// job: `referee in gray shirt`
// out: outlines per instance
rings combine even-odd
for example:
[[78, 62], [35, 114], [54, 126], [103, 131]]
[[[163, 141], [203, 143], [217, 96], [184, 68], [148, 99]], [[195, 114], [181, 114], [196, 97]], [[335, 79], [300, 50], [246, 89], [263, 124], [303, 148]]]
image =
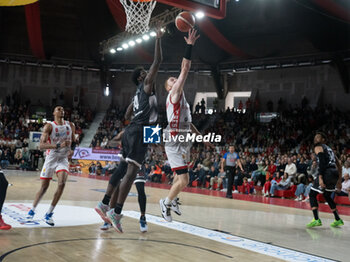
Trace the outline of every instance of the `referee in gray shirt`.
[[228, 181], [227, 189], [226, 198], [231, 198], [232, 200], [232, 191], [233, 183], [237, 165], [242, 170], [240, 171], [244, 172], [242, 165], [240, 161], [239, 156], [237, 152], [235, 152], [235, 148], [232, 144], [229, 147], [229, 152], [226, 152], [222, 159], [221, 164], [221, 170], [225, 170]]

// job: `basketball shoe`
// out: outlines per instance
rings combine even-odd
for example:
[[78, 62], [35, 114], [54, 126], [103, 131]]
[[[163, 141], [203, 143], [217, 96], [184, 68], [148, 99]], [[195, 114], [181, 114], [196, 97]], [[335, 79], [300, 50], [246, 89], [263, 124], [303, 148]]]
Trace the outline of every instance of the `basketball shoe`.
[[53, 226], [54, 226], [54, 222], [52, 216], [53, 216], [53, 212], [49, 213], [50, 214], [46, 213], [46, 215], [45, 213], [44, 220], [48, 225]]
[[5, 223], [2, 218], [2, 215], [0, 215], [0, 230], [8, 230], [12, 228], [11, 225]]
[[310, 223], [305, 226], [309, 228], [310, 228], [318, 226], [322, 226], [322, 223], [320, 219], [313, 219]]
[[160, 199], [159, 203], [160, 205], [161, 213], [164, 219], [169, 222], [172, 222], [171, 211], [171, 205], [165, 205], [165, 199]]
[[110, 223], [106, 222], [100, 227], [100, 230], [106, 231], [113, 227]]
[[177, 196], [173, 201], [172, 199], [171, 206], [171, 210], [175, 212], [177, 215], [181, 215], [182, 214], [179, 208], [179, 205], [181, 205], [180, 201], [179, 203], [179, 199]]
[[33, 221], [33, 220], [35, 213], [32, 209], [30, 209], [27, 215], [26, 219], [29, 221]]
[[110, 207], [109, 206], [104, 204], [101, 202], [99, 202], [95, 208], [94, 208], [97, 213], [99, 214], [103, 221], [109, 223], [109, 221], [107, 217], [106, 218], [106, 214], [110, 209]]
[[140, 225], [140, 230], [143, 234], [144, 233], [148, 231], [148, 228], [145, 216], [141, 216], [139, 221]]
[[123, 216], [122, 214], [116, 214], [114, 210], [115, 209], [112, 209], [106, 213], [107, 220], [108, 218], [110, 222], [113, 226], [118, 232], [123, 233], [121, 222], [121, 220]]

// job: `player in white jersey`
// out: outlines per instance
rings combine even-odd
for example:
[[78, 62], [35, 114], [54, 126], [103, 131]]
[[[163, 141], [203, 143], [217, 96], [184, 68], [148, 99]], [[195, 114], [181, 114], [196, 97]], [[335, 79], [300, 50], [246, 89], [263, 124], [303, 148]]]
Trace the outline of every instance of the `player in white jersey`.
[[58, 181], [58, 186], [53, 199], [51, 205], [44, 218], [44, 221], [51, 226], [54, 226], [54, 222], [52, 218], [53, 211], [59, 200], [63, 192], [69, 172], [69, 163], [68, 159], [72, 153], [71, 149], [74, 150], [75, 144], [75, 127], [73, 123], [64, 120], [64, 109], [60, 106], [55, 107], [53, 114], [54, 116], [54, 121], [46, 124], [40, 139], [40, 150], [46, 150], [46, 158], [40, 176], [42, 180], [41, 188], [37, 193], [31, 209], [28, 213], [28, 220], [32, 220], [35, 214], [35, 210], [39, 202], [47, 190], [54, 173], [56, 173]]
[[178, 207], [177, 200], [177, 195], [186, 187], [189, 182], [188, 165], [190, 162], [190, 154], [191, 142], [184, 142], [174, 141], [173, 137], [186, 134], [192, 132], [200, 134], [197, 129], [193, 126], [189, 104], [186, 101], [183, 89], [189, 71], [191, 66], [191, 53], [192, 47], [199, 37], [196, 30], [191, 29], [185, 39], [187, 44], [184, 57], [182, 61], [181, 71], [179, 77], [169, 77], [165, 83], [165, 88], [169, 94], [166, 101], [168, 125], [165, 134], [168, 142], [165, 143], [165, 149], [172, 171], [176, 172], [176, 176], [173, 184], [168, 194], [167, 198], [160, 200], [161, 213], [165, 220], [171, 222], [172, 218], [170, 212], [172, 210], [179, 215], [181, 214]]

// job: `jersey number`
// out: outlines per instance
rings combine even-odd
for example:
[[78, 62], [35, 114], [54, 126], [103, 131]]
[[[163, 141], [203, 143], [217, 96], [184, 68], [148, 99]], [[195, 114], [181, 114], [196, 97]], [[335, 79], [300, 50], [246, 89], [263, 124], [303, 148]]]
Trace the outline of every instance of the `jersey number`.
[[136, 112], [139, 108], [139, 103], [137, 94], [134, 98], [133, 105], [133, 111]]

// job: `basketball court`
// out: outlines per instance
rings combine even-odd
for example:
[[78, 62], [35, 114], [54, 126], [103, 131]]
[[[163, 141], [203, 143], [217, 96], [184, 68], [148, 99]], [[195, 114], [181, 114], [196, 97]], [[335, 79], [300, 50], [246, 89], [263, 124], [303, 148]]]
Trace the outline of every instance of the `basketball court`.
[[[106, 261], [110, 259], [121, 261], [139, 261], [142, 256], [142, 261], [158, 261], [162, 260], [179, 261], [282, 261], [346, 261], [350, 238], [348, 234], [350, 215], [341, 215], [346, 225], [342, 228], [330, 228], [329, 225], [333, 219], [332, 214], [320, 212], [324, 226], [316, 229], [306, 229], [305, 225], [310, 219], [311, 211], [235, 199], [231, 200], [226, 198], [194, 193], [184, 192], [180, 194], [182, 216], [176, 216], [173, 223], [166, 222], [161, 218], [158, 201], [167, 193], [167, 189], [146, 186], [147, 202], [147, 219], [150, 230], [146, 233], [140, 233], [138, 220], [139, 216], [136, 189], [133, 187], [127, 200], [123, 222], [124, 234], [117, 233], [114, 229], [104, 232], [98, 229], [103, 223], [93, 209], [97, 202], [101, 200], [107, 181], [75, 176], [70, 176], [67, 185], [66, 190], [55, 212], [55, 227], [50, 227], [40, 220], [46, 210], [56, 186], [54, 181], [39, 206], [34, 223], [22, 224], [40, 182], [37, 172], [8, 172], [8, 182], [14, 185], [9, 188], [3, 214], [6, 220], [13, 225], [14, 229], [0, 234], [1, 246], [1, 261]], [[284, 200], [287, 206], [289, 202], [293, 204], [294, 200]]]
[[[2, 212], [3, 219], [13, 227], [9, 231], [0, 231], [0, 262], [33, 262], [54, 261], [58, 262], [147, 261], [261, 261], [349, 261], [350, 225], [350, 206], [340, 206], [338, 210], [345, 224], [342, 228], [332, 228], [328, 225], [335, 219], [326, 204], [320, 204], [320, 217], [324, 223], [322, 227], [307, 229], [305, 225], [312, 219], [312, 213], [308, 204], [288, 199], [268, 199], [261, 196], [243, 196], [235, 193], [232, 200], [225, 198], [223, 193], [202, 189], [187, 188], [180, 196], [182, 216], [173, 215], [174, 222], [169, 223], [162, 218], [158, 201], [167, 195], [170, 186], [147, 182], [145, 189], [147, 197], [146, 215], [149, 232], [141, 233], [139, 227], [139, 208], [136, 187], [132, 187], [123, 210], [124, 217], [122, 221], [124, 233], [118, 233], [112, 228], [106, 231], [99, 229], [103, 222], [93, 208], [103, 198], [109, 178], [103, 177], [98, 179], [87, 175], [69, 175], [63, 195], [54, 212], [55, 227], [48, 226], [42, 219], [50, 204], [57, 185], [57, 178], [52, 180], [50, 187], [38, 206], [34, 221], [28, 222], [26, 218], [41, 183], [38, 171], [5, 170], [6, 177], [10, 185]], [[160, 22], [164, 32], [169, 24], [183, 32], [193, 27], [198, 28], [209, 44], [201, 48], [210, 56], [210, 47], [216, 45], [215, 62], [206, 64], [203, 70], [195, 68], [192, 73], [203, 73], [218, 80], [213, 84], [222, 100], [227, 89], [220, 84], [219, 62], [225, 61], [221, 71], [228, 75], [256, 70], [282, 68], [284, 63], [286, 68], [297, 66], [310, 66], [304, 61], [306, 57], [316, 63], [314, 57], [308, 54], [313, 46], [308, 43], [305, 57], [291, 58], [286, 55], [271, 62], [264, 59], [275, 52], [262, 51], [261, 60], [239, 64], [237, 60], [246, 61], [254, 57], [243, 51], [243, 40], [236, 46], [230, 43], [231, 35], [226, 36], [217, 29], [219, 22], [229, 18], [227, 5], [240, 0], [107, 0], [107, 4], [118, 26], [124, 25], [126, 30], [100, 42], [98, 53], [100, 60], [95, 69], [86, 64], [76, 67], [73, 59], [60, 66], [58, 62], [43, 64], [45, 68], [57, 68], [102, 74], [94, 78], [95, 83], [101, 80], [101, 85], [106, 98], [111, 90], [106, 77], [117, 79], [112, 73], [130, 73], [137, 62], [127, 60], [133, 46], [142, 45], [156, 36], [155, 28]], [[179, 52], [169, 59], [173, 47], [184, 43], [183, 37], [169, 32], [169, 38], [163, 52], [168, 56], [167, 66], [161, 73], [178, 72], [179, 63], [173, 62]], [[143, 50], [134, 51], [145, 66], [151, 62], [144, 60], [151, 56], [145, 51], [154, 50], [145, 44]], [[107, 108], [104, 104], [113, 100], [99, 99], [95, 93], [89, 93], [90, 100], [98, 100], [101, 108]], [[131, 89], [117, 95], [119, 100], [128, 100]], [[288, 82], [283, 87], [273, 83], [271, 91], [291, 88]], [[317, 63], [328, 64], [329, 56], [320, 56]], [[227, 63], [227, 56], [216, 59], [223, 52], [235, 58]], [[16, 59], [16, 65], [26, 65], [25, 57]], [[237, 31], [245, 41], [250, 38], [239, 30], [237, 24]], [[72, 77], [65, 76], [65, 81], [72, 86]], [[177, 16], [184, 11], [192, 12], [192, 16], [185, 15]], [[31, 66], [43, 66], [41, 62], [32, 62]], [[196, 81], [191, 93], [198, 92]], [[41, 78], [49, 83], [48, 73]], [[37, 53], [43, 49], [41, 39]], [[8, 65], [15, 60], [3, 59]], [[260, 76], [249, 82], [262, 80]], [[260, 46], [270, 46], [268, 41]], [[91, 31], [103, 30], [92, 27]], [[114, 61], [107, 65], [107, 59]], [[37, 77], [36, 72], [30, 81]], [[109, 67], [108, 73], [102, 71]], [[332, 8], [334, 13], [340, 10]], [[289, 36], [283, 40], [289, 42]], [[56, 82], [60, 82], [58, 73]], [[254, 92], [255, 98], [260, 93]], [[77, 92], [70, 91], [71, 96]], [[221, 29], [226, 26], [222, 22]], [[80, 53], [90, 53], [85, 50]]]

